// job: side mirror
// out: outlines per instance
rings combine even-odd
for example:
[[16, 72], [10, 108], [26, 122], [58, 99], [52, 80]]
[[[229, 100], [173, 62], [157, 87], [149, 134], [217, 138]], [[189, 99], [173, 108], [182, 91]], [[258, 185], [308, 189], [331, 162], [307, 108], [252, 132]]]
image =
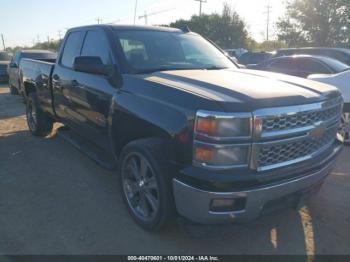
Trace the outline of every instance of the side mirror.
[[79, 56], [81, 57], [76, 57], [73, 64], [73, 69], [76, 71], [94, 74], [99, 75], [108, 75], [108, 73], [107, 66], [103, 64], [103, 63], [100, 57], [88, 56]]

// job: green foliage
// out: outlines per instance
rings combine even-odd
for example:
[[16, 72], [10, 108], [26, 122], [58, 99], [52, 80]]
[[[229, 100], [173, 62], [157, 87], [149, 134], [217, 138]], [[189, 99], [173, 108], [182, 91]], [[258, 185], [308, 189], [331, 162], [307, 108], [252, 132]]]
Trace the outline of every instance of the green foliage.
[[289, 0], [287, 3], [285, 16], [278, 21], [277, 26], [279, 39], [286, 42], [288, 46], [292, 47], [309, 46], [350, 47], [350, 0]]
[[248, 32], [246, 28], [246, 24], [238, 14], [226, 4], [224, 4], [223, 10], [222, 14], [215, 14], [196, 16], [192, 16], [190, 20], [184, 20], [182, 19], [170, 24], [170, 26], [182, 29], [188, 27], [194, 32], [198, 33], [207, 38], [213, 41], [223, 49], [245, 47], [249, 41]]
[[248, 42], [247, 49], [251, 50], [260, 51], [274, 51], [281, 48], [286, 48], [287, 46], [285, 42], [277, 40], [273, 41], [274, 40], [266, 41], [259, 43], [253, 40]]
[[58, 51], [61, 41], [59, 40], [52, 40], [48, 43], [49, 42], [42, 42], [38, 43], [33, 46], [18, 46], [11, 48], [6, 48], [6, 51], [10, 52], [14, 54], [16, 51], [21, 50], [36, 49], [45, 50]]

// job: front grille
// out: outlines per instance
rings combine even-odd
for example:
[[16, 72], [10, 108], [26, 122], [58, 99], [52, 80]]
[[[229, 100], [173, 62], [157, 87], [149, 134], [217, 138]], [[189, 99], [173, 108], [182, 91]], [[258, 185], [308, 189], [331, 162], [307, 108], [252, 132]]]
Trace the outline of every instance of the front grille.
[[[340, 122], [343, 103], [342, 96], [319, 103], [298, 106], [264, 109], [253, 112], [257, 123], [262, 127], [257, 129], [256, 134], [257, 142], [253, 144], [251, 167], [259, 171], [265, 171], [289, 165], [310, 159], [330, 148], [335, 141], [338, 128]], [[321, 131], [325, 132], [321, 135]]]
[[262, 128], [263, 132], [267, 132], [280, 131], [284, 130], [304, 127], [309, 126], [321, 121], [326, 121], [335, 117], [339, 115], [342, 107], [341, 103], [335, 103], [338, 101], [334, 100], [327, 109], [316, 111], [302, 112], [289, 115], [285, 115], [277, 117], [270, 116], [263, 119]]
[[310, 157], [316, 152], [317, 152], [326, 146], [334, 143], [336, 136], [337, 131], [337, 127], [333, 127], [325, 132], [325, 134], [320, 138], [312, 138], [306, 137], [302, 139], [296, 141], [284, 143], [278, 144], [280, 143], [275, 144], [262, 146], [258, 157], [258, 164], [259, 168], [263, 168], [269, 166], [278, 165], [276, 164], [284, 163], [295, 160]]

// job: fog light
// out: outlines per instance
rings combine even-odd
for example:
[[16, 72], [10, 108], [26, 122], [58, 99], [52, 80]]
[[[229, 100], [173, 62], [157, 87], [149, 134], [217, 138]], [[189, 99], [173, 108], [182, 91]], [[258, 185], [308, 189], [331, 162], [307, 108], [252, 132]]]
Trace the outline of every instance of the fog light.
[[235, 200], [233, 199], [214, 199], [212, 202], [211, 206], [211, 210], [215, 212], [220, 212], [229, 211], [233, 209], [235, 204]]
[[245, 209], [246, 199], [244, 198], [238, 198], [236, 199], [216, 199], [212, 200], [210, 208], [210, 211], [215, 212], [229, 212], [240, 211]]

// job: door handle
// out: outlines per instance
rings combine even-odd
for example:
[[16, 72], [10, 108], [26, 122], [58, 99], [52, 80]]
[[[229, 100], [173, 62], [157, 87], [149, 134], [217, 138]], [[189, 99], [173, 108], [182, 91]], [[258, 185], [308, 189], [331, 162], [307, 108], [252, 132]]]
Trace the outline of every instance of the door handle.
[[76, 80], [72, 80], [71, 83], [72, 87], [78, 87], [79, 86], [79, 82]]

